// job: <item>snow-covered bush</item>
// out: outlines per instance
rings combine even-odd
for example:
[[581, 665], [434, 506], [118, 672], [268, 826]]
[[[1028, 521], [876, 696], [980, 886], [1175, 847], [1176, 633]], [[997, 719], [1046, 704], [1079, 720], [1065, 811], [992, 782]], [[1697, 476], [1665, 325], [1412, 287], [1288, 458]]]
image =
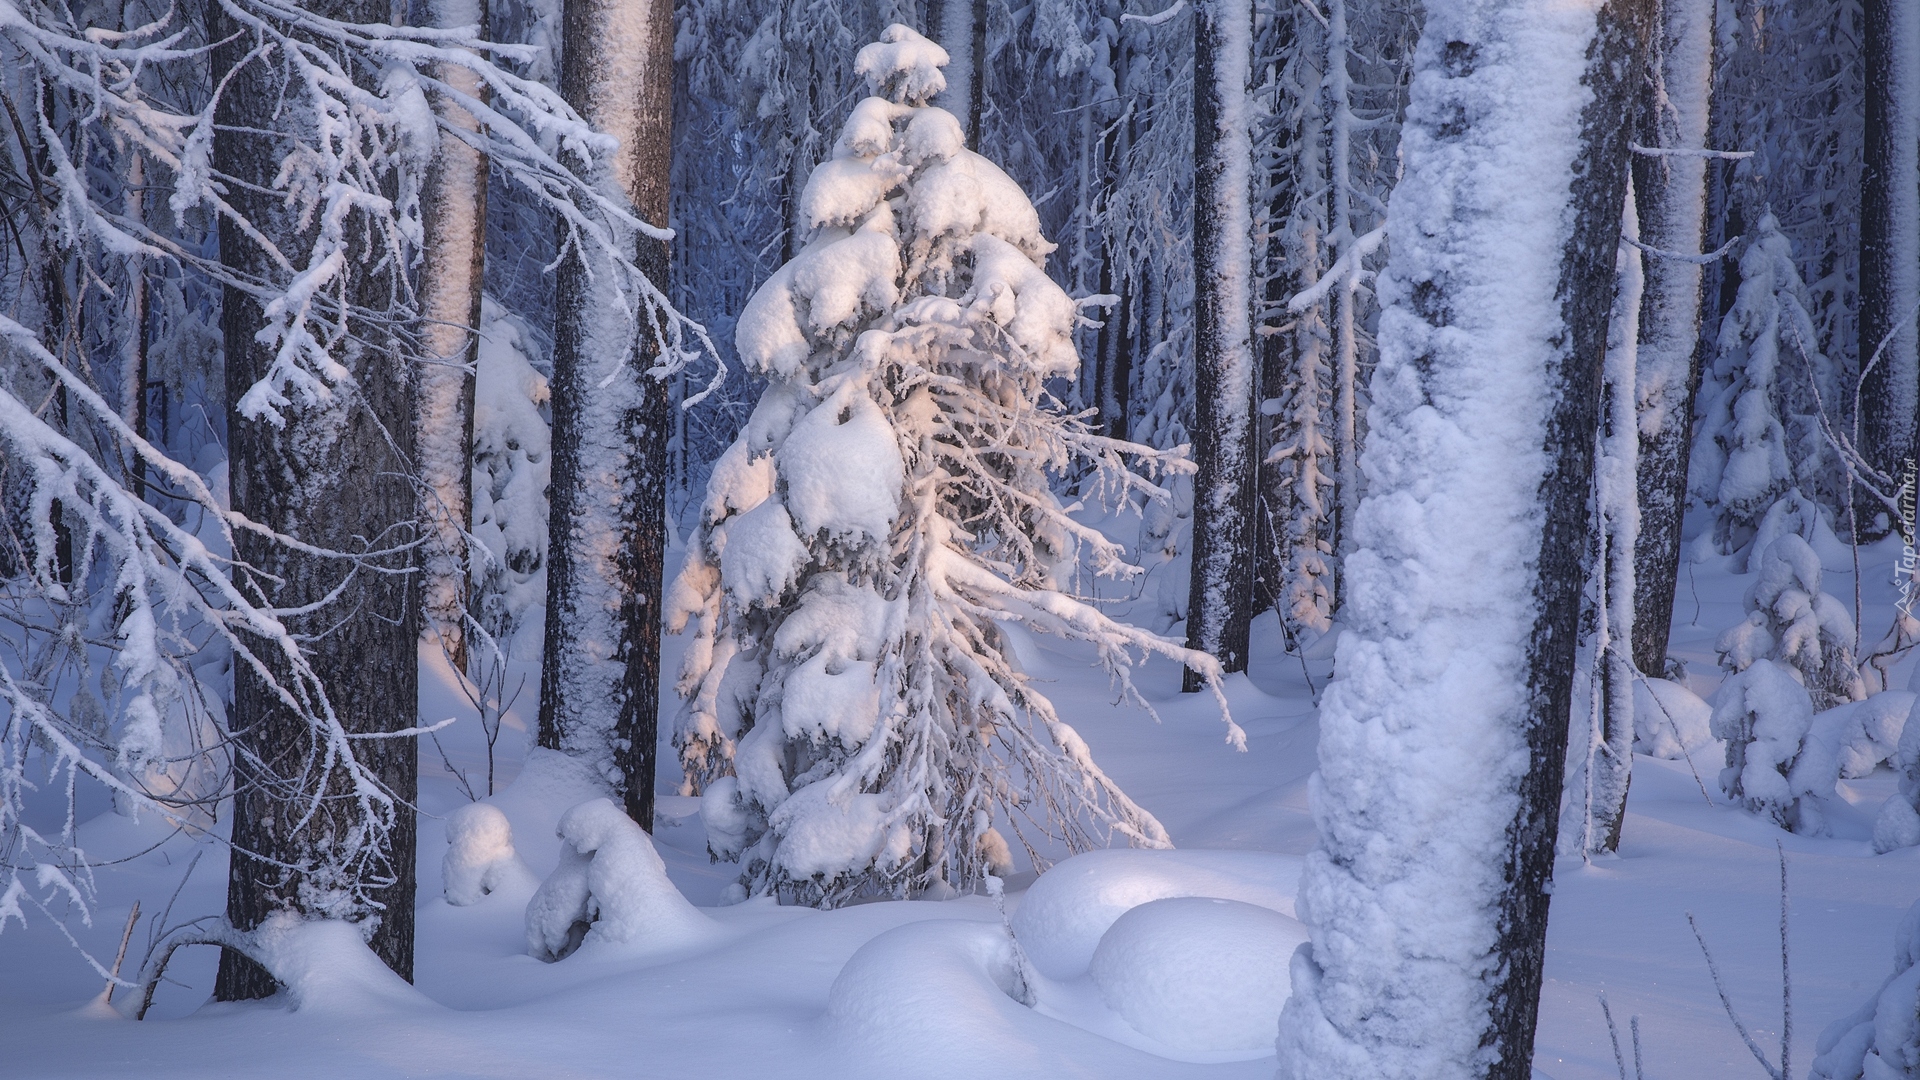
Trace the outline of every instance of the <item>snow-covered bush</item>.
[[459, 808], [447, 816], [445, 827], [449, 848], [442, 863], [444, 898], [452, 905], [465, 906], [477, 903], [486, 895], [500, 891], [530, 890], [539, 882], [515, 850], [510, 822], [499, 808], [489, 803], [475, 802]]
[[635, 945], [651, 950], [698, 944], [712, 935], [714, 923], [690, 904], [667, 877], [666, 869], [647, 834], [611, 799], [599, 798], [577, 805], [563, 815], [556, 832], [563, 841], [559, 864], [530, 900], [526, 910], [528, 952], [541, 960], [556, 961], [567, 957], [584, 944]]
[[1715, 695], [1711, 732], [1726, 743], [1726, 766], [1719, 777], [1723, 792], [1752, 812], [1765, 814], [1794, 832], [1815, 833], [1824, 830], [1824, 817], [1817, 804], [1818, 797], [1832, 794], [1832, 762], [1802, 753], [1815, 716], [1812, 700], [1788, 666], [1762, 658], [1730, 676]]
[[1121, 549], [1066, 514], [1050, 484], [1071, 463], [1091, 461], [1103, 496], [1165, 498], [1165, 491], [1127, 468], [1126, 455], [1162, 469], [1181, 466], [1175, 456], [1098, 436], [1051, 398], [1047, 383], [1075, 374], [1075, 303], [1042, 269], [1050, 245], [1025, 194], [994, 164], [966, 149], [958, 120], [926, 102], [943, 87], [944, 50], [897, 24], [855, 62], [876, 95], [856, 104], [829, 159], [813, 172], [798, 200], [811, 240], [751, 297], [735, 331], [741, 361], [769, 384], [740, 437], [715, 466], [683, 570], [667, 601], [671, 628], [694, 630], [678, 687], [685, 701], [675, 738], [691, 791], [703, 789], [711, 850], [742, 861], [745, 888], [827, 906], [863, 895], [938, 895], [977, 884], [1009, 855], [995, 816], [1031, 816], [1079, 847], [1094, 843], [1090, 830], [1116, 831], [1138, 845], [1165, 846], [1165, 830], [1098, 770], [1085, 746], [1007, 657], [1002, 620], [1092, 643], [1123, 696], [1140, 702], [1129, 677], [1133, 650], [1156, 652], [1214, 675], [1213, 660], [1119, 623], [1058, 590], [1061, 572], [1082, 557], [1096, 574], [1128, 575]]
[[551, 427], [541, 410], [551, 396], [547, 380], [534, 366], [536, 342], [523, 325], [488, 298], [483, 303], [474, 408], [473, 493], [473, 535], [486, 549], [487, 558], [472, 560], [476, 615], [513, 659], [538, 659], [545, 600]]
[[[1768, 510], [1798, 484], [1812, 491], [1830, 485], [1834, 462], [1815, 417], [1786, 412], [1785, 402], [1801, 400], [1810, 364], [1817, 378], [1826, 375], [1827, 363], [1819, 354], [1805, 288], [1796, 269], [1790, 240], [1780, 232], [1776, 217], [1764, 214], [1740, 262], [1741, 284], [1732, 309], [1723, 319], [1712, 364], [1700, 393], [1701, 407], [1690, 468], [1690, 490], [1713, 514], [1712, 542], [1726, 555], [1751, 541]], [[1830, 387], [1822, 392], [1839, 397]]]
[[[1898, 793], [1887, 800], [1877, 817], [1874, 830], [1874, 847], [1880, 852], [1920, 844], [1920, 788], [1920, 670], [1917, 670], [1911, 684], [1915, 689], [1907, 693], [1910, 703], [1893, 757], [1894, 768], [1901, 776]], [[1868, 704], [1892, 697], [1889, 691], [1868, 699]]]
[[1821, 591], [1822, 569], [1818, 556], [1800, 535], [1787, 533], [1768, 545], [1758, 561], [1756, 578], [1743, 596], [1747, 619], [1724, 633], [1715, 645], [1723, 668], [1740, 673], [1762, 658], [1780, 661], [1808, 689], [1816, 709], [1822, 710], [1864, 697], [1865, 689], [1852, 654], [1855, 641], [1851, 615], [1839, 600]]
[[1663, 759], [1680, 758], [1712, 741], [1711, 723], [1712, 707], [1681, 684], [1670, 680], [1647, 677], [1635, 680], [1634, 694], [1635, 752]]
[[1914, 904], [1903, 917], [1895, 933], [1893, 973], [1858, 1010], [1828, 1026], [1817, 1040], [1809, 1080], [1901, 1080], [1920, 1074], [1920, 903]]

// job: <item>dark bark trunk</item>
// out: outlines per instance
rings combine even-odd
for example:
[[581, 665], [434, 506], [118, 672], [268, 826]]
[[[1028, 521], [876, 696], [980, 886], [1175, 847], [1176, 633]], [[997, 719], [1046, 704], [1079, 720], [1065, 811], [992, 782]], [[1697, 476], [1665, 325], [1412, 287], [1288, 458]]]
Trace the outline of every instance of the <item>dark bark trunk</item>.
[[[589, 281], [583, 263], [574, 257], [560, 267], [552, 389], [554, 418], [547, 615], [539, 726], [540, 745], [600, 760], [620, 788], [628, 814], [645, 829], [652, 828], [660, 677], [659, 650], [669, 418], [666, 383], [644, 374], [659, 354], [659, 342], [630, 322], [606, 284]], [[591, 123], [621, 139], [618, 155], [599, 179], [605, 191], [626, 198], [644, 220], [664, 225], [669, 207], [673, 69], [672, 9], [668, 0], [646, 0], [642, 8], [618, 0], [567, 0], [562, 93]], [[669, 262], [664, 242], [637, 237], [638, 265], [665, 295]], [[608, 383], [610, 361], [624, 355], [625, 364]]]
[[[395, 820], [382, 855], [359, 882], [328, 881], [307, 871], [326, 865], [359, 822], [353, 800], [341, 797], [342, 770], [311, 768], [314, 731], [249, 664], [237, 663], [230, 725], [236, 746], [234, 814], [226, 915], [235, 928], [248, 931], [277, 910], [338, 914], [319, 893], [367, 885], [377, 924], [369, 945], [396, 973], [412, 979], [417, 745], [411, 738], [359, 740], [354, 752], [393, 797]], [[355, 339], [334, 355], [352, 374], [328, 403], [288, 407], [282, 427], [229, 412], [230, 486], [235, 511], [319, 547], [350, 552], [387, 548], [410, 539], [417, 501], [410, 479], [414, 427], [406, 350], [381, 326], [356, 318], [350, 323]], [[413, 575], [352, 568], [346, 562], [293, 551], [246, 532], [236, 532], [236, 556], [259, 573], [237, 571], [243, 586], [281, 608], [317, 603], [351, 573], [355, 574], [342, 601], [285, 621], [292, 632], [305, 635], [311, 665], [348, 732], [380, 732], [412, 727], [416, 721], [419, 609]], [[285, 251], [298, 252], [314, 237], [270, 186], [303, 122], [300, 88], [288, 85], [279, 60], [255, 60], [236, 71], [221, 102], [214, 151], [215, 168], [242, 181], [227, 192], [236, 209]], [[274, 350], [254, 337], [265, 322], [261, 304], [245, 291], [226, 289], [222, 315], [229, 408], [268, 370]], [[236, 951], [224, 951], [214, 993], [221, 1001], [263, 996], [275, 990], [271, 976]], [[231, 221], [221, 221], [222, 262], [244, 279], [274, 280], [277, 268]], [[347, 297], [355, 306], [386, 313], [394, 298], [393, 281], [380, 273], [354, 272]], [[233, 71], [252, 44], [251, 37], [219, 18], [215, 38], [235, 35], [214, 52], [214, 70]], [[385, 22], [387, 5], [355, 0], [318, 5], [316, 13], [349, 21]], [[355, 268], [373, 264], [366, 231], [353, 227]], [[405, 570], [410, 555], [379, 559], [381, 570]], [[273, 680], [293, 686], [284, 664], [268, 661]], [[331, 795], [303, 826], [311, 801], [323, 789]], [[272, 657], [272, 647], [255, 640], [256, 655]], [[264, 130], [271, 117], [283, 126], [280, 135]]]
[[[1195, 155], [1193, 259], [1195, 270], [1195, 383], [1193, 449], [1198, 468], [1195, 479], [1187, 646], [1214, 655], [1228, 674], [1246, 670], [1253, 587], [1254, 495], [1251, 412], [1255, 378], [1249, 305], [1251, 225], [1243, 174], [1232, 168], [1234, 158], [1251, 155], [1246, 130], [1246, 76], [1252, 12], [1245, 0], [1207, 0], [1196, 12], [1194, 117]], [[1204, 685], [1196, 672], [1188, 670], [1182, 687], [1190, 693]]]
[[1528, 648], [1528, 711], [1526, 734], [1531, 764], [1520, 785], [1518, 813], [1510, 828], [1496, 950], [1503, 963], [1491, 996], [1490, 1036], [1500, 1053], [1489, 1075], [1496, 1080], [1527, 1080], [1531, 1076], [1567, 738], [1581, 593], [1588, 573], [1589, 495], [1600, 409], [1600, 392], [1627, 180], [1633, 96], [1639, 84], [1653, 21], [1651, 0], [1613, 0], [1602, 9], [1583, 81], [1595, 94], [1582, 115], [1582, 148], [1575, 163], [1571, 202], [1576, 218], [1556, 288], [1568, 339], [1557, 381], [1562, 391], [1549, 416], [1545, 447], [1551, 464], [1540, 494], [1545, 520], [1534, 582], [1535, 622]]
[[[1857, 353], [1862, 368], [1860, 406], [1860, 450], [1867, 462], [1898, 485], [1908, 473], [1920, 444], [1920, 331], [1912, 314], [1920, 268], [1920, 244], [1913, 235], [1920, 224], [1920, 178], [1916, 169], [1916, 117], [1907, 115], [1902, 83], [1920, 80], [1920, 44], [1915, 43], [1913, 0], [1864, 0], [1863, 37], [1865, 92], [1865, 141], [1861, 188], [1860, 302]], [[1899, 525], [1874, 500], [1856, 495], [1864, 538], [1874, 538]]]
[[[1635, 555], [1635, 620], [1631, 652], [1638, 671], [1654, 677], [1664, 676], [1682, 541], [1694, 409], [1705, 361], [1700, 337], [1703, 267], [1673, 260], [1644, 258], [1645, 290], [1641, 316], [1638, 403], [1642, 415], [1638, 488], [1641, 523]], [[1667, 0], [1662, 6], [1664, 21], [1653, 39], [1660, 44], [1637, 93], [1635, 138], [1642, 146], [1691, 149], [1706, 138], [1704, 108], [1712, 72], [1685, 70], [1681, 65], [1711, 61], [1711, 4], [1700, 0]], [[1635, 202], [1645, 242], [1658, 249], [1686, 253], [1703, 250], [1706, 163], [1700, 159], [1633, 155]]]

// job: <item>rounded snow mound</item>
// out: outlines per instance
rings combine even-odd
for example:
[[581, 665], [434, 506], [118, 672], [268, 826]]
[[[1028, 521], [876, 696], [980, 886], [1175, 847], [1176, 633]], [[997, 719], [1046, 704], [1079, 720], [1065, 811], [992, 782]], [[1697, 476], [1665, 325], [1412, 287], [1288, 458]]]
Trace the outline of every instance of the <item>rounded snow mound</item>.
[[1293, 952], [1310, 938], [1304, 924], [1269, 908], [1221, 898], [1180, 897], [1151, 901], [1128, 910], [1102, 935], [1091, 961], [1090, 974], [1105, 1003], [1142, 1034], [1176, 1048], [1197, 1052], [1259, 1050], [1274, 1044], [1280, 1011], [1290, 993], [1289, 964]]
[[1290, 917], [1304, 860], [1296, 856], [1244, 851], [1116, 849], [1088, 852], [1063, 861], [1042, 875], [1026, 892], [1011, 920], [1013, 932], [1036, 971], [1054, 980], [1072, 980], [1085, 974], [1103, 937], [1124, 913], [1153, 901], [1182, 897], [1210, 897], [1256, 905]]

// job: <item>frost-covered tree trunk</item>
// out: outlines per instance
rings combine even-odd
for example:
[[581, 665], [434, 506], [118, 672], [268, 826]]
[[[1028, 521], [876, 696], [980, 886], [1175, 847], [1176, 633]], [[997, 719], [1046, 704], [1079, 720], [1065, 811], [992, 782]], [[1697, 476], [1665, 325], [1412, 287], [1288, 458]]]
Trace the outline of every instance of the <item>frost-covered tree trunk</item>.
[[[1559, 853], [1589, 856], [1618, 850], [1631, 774], [1634, 737], [1635, 667], [1630, 653], [1636, 619], [1635, 557], [1640, 524], [1637, 490], [1640, 436], [1636, 398], [1638, 335], [1646, 282], [1641, 251], [1623, 242], [1618, 255], [1617, 286], [1602, 377], [1601, 413], [1593, 475], [1592, 568], [1583, 597], [1573, 694], [1565, 801], [1561, 817]], [[1623, 237], [1640, 241], [1635, 201], [1630, 190], [1623, 216]]]
[[[1248, 89], [1253, 10], [1249, 0], [1204, 0], [1197, 9], [1195, 24], [1194, 161], [1195, 382], [1193, 443], [1196, 462], [1191, 582], [1187, 616], [1187, 647], [1216, 656], [1227, 673], [1246, 670], [1252, 602], [1255, 489], [1251, 416], [1255, 383], [1252, 343], [1250, 171], [1252, 167]], [[1205, 685], [1198, 672], [1188, 671], [1182, 685], [1190, 693]]]
[[[419, 606], [405, 549], [418, 504], [409, 476], [414, 443], [406, 347], [383, 324], [355, 316], [329, 353], [348, 373], [319, 399], [273, 411], [253, 404], [282, 350], [259, 334], [270, 318], [252, 292], [228, 286], [222, 304], [232, 509], [310, 546], [344, 552], [402, 548], [369, 566], [286, 546], [252, 531], [234, 530], [241, 584], [281, 610], [288, 630], [313, 636], [304, 643], [313, 674], [332, 692], [334, 711], [348, 732], [371, 733], [411, 728], [416, 715]], [[251, 930], [278, 909], [291, 908], [307, 915], [377, 921], [369, 945], [400, 976], [412, 978], [417, 747], [411, 738], [358, 739], [355, 755], [392, 795], [395, 819], [372, 880], [339, 880], [335, 851], [365, 842], [363, 807], [337, 793], [316, 807], [310, 801], [342, 771], [326, 760], [305, 701], [296, 709], [281, 695], [299, 684], [269, 642], [249, 639], [267, 671], [236, 663], [230, 728], [235, 746], [232, 842], [226, 916], [236, 929]], [[263, 238], [285, 251], [306, 250], [323, 224], [273, 189], [287, 156], [318, 138], [304, 88], [278, 56], [248, 57], [255, 37], [223, 8], [215, 16], [213, 70], [230, 73], [213, 138], [213, 167], [229, 178], [226, 198]], [[362, 311], [389, 312], [395, 299], [393, 276], [372, 268], [383, 253], [379, 239], [355, 217], [346, 226], [346, 258], [368, 269], [345, 276], [342, 299]], [[221, 217], [221, 261], [241, 280], [271, 283], [283, 272], [245, 228]], [[270, 975], [235, 950], [224, 951], [214, 994], [223, 1001], [263, 996], [275, 991]], [[333, 0], [306, 8], [317, 16], [385, 23], [389, 6], [372, 0]], [[343, 604], [322, 604], [342, 586], [351, 597]], [[355, 895], [364, 889], [375, 908], [367, 911]]]
[[[467, 657], [466, 619], [469, 584], [467, 536], [473, 526], [471, 480], [474, 436], [474, 407], [484, 266], [488, 162], [484, 154], [455, 135], [444, 133], [421, 195], [425, 232], [420, 288], [422, 362], [418, 368], [417, 435], [423, 518], [429, 530], [421, 556], [423, 605], [429, 624], [456, 668], [465, 670]], [[478, 26], [483, 39], [487, 33], [486, 0], [433, 0], [432, 22], [441, 27]], [[472, 97], [486, 99], [479, 75], [465, 68], [446, 63], [436, 75]], [[446, 124], [460, 131], [479, 132], [478, 120], [453, 101], [435, 102]]]
[[[606, 269], [577, 254], [562, 264], [558, 286], [552, 387], [553, 437], [547, 612], [539, 719], [539, 744], [590, 759], [623, 792], [626, 810], [643, 828], [652, 829], [659, 679], [660, 598], [663, 572], [669, 419], [666, 382], [647, 374], [659, 355], [658, 328]], [[644, 221], [664, 225], [670, 194], [673, 32], [671, 4], [663, 0], [568, 0], [565, 6], [561, 93], [594, 128], [618, 139], [619, 152], [595, 177], [603, 195], [628, 202]], [[636, 234], [639, 267], [664, 291], [668, 259], [664, 241]]]
[[1406, 171], [1390, 206], [1390, 244], [1366, 459], [1371, 485], [1358, 514], [1338, 678], [1324, 697], [1315, 814], [1322, 838], [1302, 878], [1301, 909], [1313, 930], [1313, 947], [1297, 954], [1279, 1041], [1281, 1075], [1298, 1079], [1529, 1077], [1564, 760], [1599, 395], [1626, 187], [1630, 107], [1650, 16], [1644, 2], [1545, 6], [1513, 0], [1428, 3], [1403, 139]]
[[938, 22], [937, 40], [949, 54], [950, 62], [945, 70], [948, 85], [936, 103], [961, 121], [969, 146], [978, 150], [983, 107], [987, 14], [987, 0], [936, 0], [933, 9]]
[[[1640, 415], [1639, 483], [1640, 529], [1635, 560], [1637, 618], [1633, 630], [1633, 659], [1640, 672], [1663, 677], [1681, 549], [1692, 416], [1699, 380], [1702, 264], [1684, 260], [1653, 258], [1645, 261], [1645, 288], [1639, 327], [1637, 392]], [[1663, 0], [1656, 44], [1636, 110], [1636, 142], [1646, 148], [1679, 151], [1671, 154], [1636, 154], [1633, 159], [1634, 188], [1642, 238], [1650, 247], [1686, 255], [1703, 249], [1708, 158], [1694, 152], [1706, 147], [1713, 57], [1713, 3], [1709, 0]]]
[[1920, 304], [1920, 3], [1915, 0], [1866, 0], [1864, 5], [1865, 119], [1865, 156], [1861, 191], [1860, 300], [1858, 356], [1861, 367], [1860, 450], [1870, 465], [1899, 484], [1920, 449], [1920, 318], [1914, 311]]

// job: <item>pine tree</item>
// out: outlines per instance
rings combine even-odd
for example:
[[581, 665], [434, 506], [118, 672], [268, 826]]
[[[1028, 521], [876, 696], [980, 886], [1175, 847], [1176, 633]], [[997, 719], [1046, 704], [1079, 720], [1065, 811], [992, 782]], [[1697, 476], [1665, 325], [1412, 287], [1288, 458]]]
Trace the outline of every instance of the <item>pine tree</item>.
[[1638, 670], [1656, 677], [1665, 676], [1668, 638], [1681, 553], [1692, 418], [1702, 372], [1700, 342], [1703, 263], [1669, 257], [1703, 250], [1707, 169], [1710, 158], [1706, 156], [1713, 53], [1713, 5], [1705, 0], [1662, 0], [1656, 46], [1636, 108], [1636, 140], [1643, 148], [1633, 159], [1633, 182], [1642, 239], [1651, 247], [1669, 254], [1644, 261], [1646, 283], [1639, 330], [1637, 392], [1641, 434], [1638, 472], [1640, 529], [1635, 558], [1633, 657]]
[[[1215, 656], [1227, 673], [1246, 670], [1253, 597], [1253, 562], [1256, 473], [1252, 454], [1255, 363], [1252, 348], [1252, 295], [1250, 179], [1252, 156], [1248, 86], [1252, 44], [1252, 8], [1248, 0], [1205, 0], [1195, 20], [1193, 258], [1195, 278], [1194, 415], [1193, 444], [1196, 463], [1190, 596], [1187, 608], [1187, 647]], [[1204, 685], [1198, 671], [1190, 670], [1182, 686], [1191, 693]]]
[[[1910, 0], [1865, 0], [1864, 8], [1865, 160], [1861, 178], [1860, 303], [1857, 355], [1860, 366], [1860, 452], [1880, 477], [1881, 495], [1888, 497], [1911, 472], [1915, 456], [1920, 454], [1920, 5]], [[1897, 511], [1886, 516], [1889, 527], [1899, 527]]]
[[684, 568], [669, 601], [674, 627], [694, 632], [678, 689], [686, 700], [675, 738], [715, 856], [742, 860], [744, 890], [827, 907], [867, 895], [945, 896], [1007, 871], [1012, 854], [999, 826], [1030, 820], [1078, 849], [1113, 831], [1140, 845], [1166, 846], [1165, 830], [1098, 770], [1082, 741], [1020, 671], [1011, 638], [1030, 628], [1089, 643], [1131, 701], [1130, 649], [1167, 655], [1218, 680], [1214, 660], [1109, 619], [1060, 590], [1077, 558], [1101, 574], [1126, 574], [1119, 549], [1072, 518], [1053, 495], [1050, 480], [1078, 461], [1094, 466], [1097, 494], [1163, 500], [1167, 493], [1126, 467], [1124, 455], [1179, 469], [1179, 458], [1099, 436], [1050, 396], [1048, 382], [1075, 375], [1074, 303], [1043, 270], [1050, 245], [1025, 194], [995, 165], [966, 149], [958, 120], [927, 102], [943, 88], [944, 50], [899, 24], [860, 52], [855, 66], [876, 95], [860, 101], [800, 198], [811, 240], [756, 293], [741, 316], [736, 342], [743, 362], [770, 382], [741, 436], [715, 466]]
[[1644, 2], [1561, 6], [1468, 2], [1427, 4], [1403, 139], [1406, 174], [1394, 193], [1366, 466], [1371, 483], [1355, 524], [1340, 675], [1323, 697], [1315, 816], [1322, 840], [1307, 864], [1299, 896], [1315, 945], [1296, 959], [1278, 1047], [1283, 1078], [1527, 1078], [1531, 1072], [1588, 533], [1588, 496], [1627, 175], [1629, 117], [1652, 14]]
[[[284, 327], [299, 315], [267, 310], [257, 293], [229, 284], [223, 302], [232, 509], [310, 547], [294, 548], [253, 530], [234, 531], [242, 587], [284, 610], [310, 608], [284, 620], [292, 633], [312, 635], [307, 650], [312, 674], [334, 697], [331, 707], [349, 733], [376, 733], [414, 726], [420, 609], [407, 546], [417, 503], [409, 476], [415, 436], [404, 343], [378, 321], [397, 307], [395, 267], [347, 275], [340, 288], [348, 337], [327, 343], [326, 359], [337, 366], [330, 388], [293, 407], [278, 389], [300, 328], [268, 338], [261, 327]], [[385, 844], [369, 845], [368, 805], [352, 797], [319, 798], [333, 785], [353, 789], [310, 719], [297, 675], [263, 640], [253, 642], [265, 665], [236, 664], [230, 723], [237, 746], [227, 920], [244, 933], [287, 906], [311, 915], [375, 920], [370, 946], [395, 972], [412, 977], [417, 745], [411, 738], [360, 739], [354, 753], [390, 797]], [[387, 239], [357, 215], [340, 222], [289, 204], [273, 186], [287, 159], [335, 151], [296, 62], [313, 58], [256, 55], [254, 29], [220, 7], [215, 22], [213, 68], [231, 74], [218, 106], [211, 161], [220, 174], [234, 178], [226, 197], [242, 217], [221, 216], [220, 252], [238, 282], [274, 282], [280, 251], [305, 251], [330, 227], [342, 259], [378, 263]], [[223, 1001], [265, 996], [276, 989], [272, 976], [238, 951], [224, 951], [215, 994]], [[318, 17], [384, 23], [388, 8], [370, 0], [336, 0], [310, 9]], [[354, 589], [355, 603], [345, 613], [323, 603], [342, 586]], [[324, 552], [396, 551], [361, 565]], [[310, 38], [302, 44], [353, 72], [354, 60], [330, 56]], [[365, 849], [363, 866], [339, 857]]]
[[553, 413], [546, 624], [539, 713], [539, 744], [590, 759], [622, 794], [628, 814], [645, 829], [652, 829], [659, 678], [659, 646], [669, 422], [666, 382], [653, 370], [668, 350], [660, 307], [668, 267], [663, 225], [668, 208], [673, 66], [672, 6], [664, 0], [569, 0], [565, 8], [562, 93], [592, 127], [618, 140], [618, 156], [599, 164], [594, 180], [599, 195], [630, 207], [651, 229], [623, 222], [617, 243], [634, 252], [646, 280], [628, 281], [585, 249], [572, 251], [560, 267], [551, 389]]
[[[427, 620], [456, 669], [465, 670], [467, 658], [468, 535], [474, 527], [470, 471], [474, 455], [474, 407], [484, 266], [488, 164], [485, 155], [453, 133], [442, 137], [421, 194], [425, 254], [419, 282], [421, 363], [415, 397], [423, 519], [429, 530], [421, 557], [422, 601]], [[477, 26], [482, 38], [487, 36], [486, 0], [433, 0], [432, 21], [438, 27]], [[447, 63], [436, 74], [467, 95], [485, 101], [486, 91], [478, 73]], [[449, 129], [478, 133], [478, 119], [443, 95], [436, 105]]]

